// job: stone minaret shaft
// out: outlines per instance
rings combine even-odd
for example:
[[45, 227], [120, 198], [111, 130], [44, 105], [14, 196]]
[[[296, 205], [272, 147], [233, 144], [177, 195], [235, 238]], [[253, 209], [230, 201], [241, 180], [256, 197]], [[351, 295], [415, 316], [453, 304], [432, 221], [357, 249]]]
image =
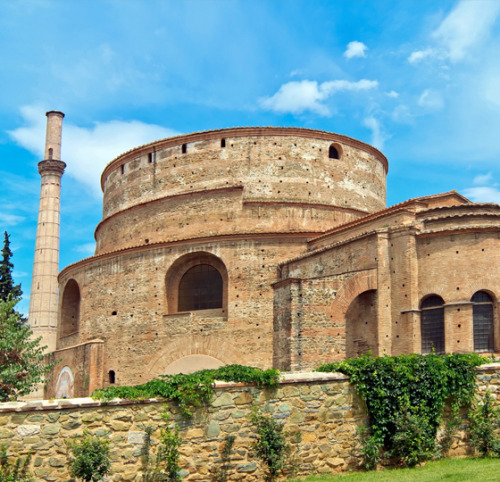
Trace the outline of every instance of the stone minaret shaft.
[[46, 112], [47, 120], [45, 150], [44, 159], [38, 165], [38, 169], [41, 176], [41, 188], [33, 270], [29, 314], [29, 322], [36, 337], [42, 337], [41, 346], [47, 345], [49, 352], [55, 350], [56, 344], [58, 308], [59, 238], [60, 216], [60, 198], [61, 180], [66, 164], [60, 160], [62, 124], [64, 113], [56, 111]]

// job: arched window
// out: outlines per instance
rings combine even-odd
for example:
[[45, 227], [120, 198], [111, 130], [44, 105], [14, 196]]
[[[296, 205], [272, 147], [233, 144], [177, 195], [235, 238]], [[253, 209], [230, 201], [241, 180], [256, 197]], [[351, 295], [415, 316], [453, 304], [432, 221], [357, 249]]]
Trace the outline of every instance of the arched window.
[[474, 352], [494, 352], [493, 307], [493, 300], [490, 295], [483, 291], [478, 291], [472, 296], [471, 300], [473, 304], [473, 323], [474, 345]]
[[423, 300], [421, 304], [421, 349], [422, 353], [430, 353], [433, 351], [436, 353], [444, 353], [445, 349], [444, 322], [444, 302], [442, 298], [436, 295], [431, 295]]
[[79, 328], [80, 308], [80, 292], [78, 284], [74, 279], [70, 279], [66, 284], [63, 293], [61, 311], [61, 316], [60, 320], [61, 324], [60, 331], [60, 336], [63, 337], [77, 332]]
[[222, 277], [218, 270], [212, 266], [207, 264], [199, 264], [187, 270], [180, 280], [178, 294], [178, 311], [189, 311], [222, 308], [223, 300], [223, 282]]
[[329, 158], [332, 159], [340, 159], [340, 155], [338, 147], [334, 144], [331, 144], [329, 148]]
[[116, 377], [115, 372], [114, 370], [110, 370], [109, 373], [109, 383], [111, 384], [115, 384]]
[[220, 258], [210, 253], [201, 251], [186, 254], [175, 261], [167, 271], [165, 280], [166, 294], [166, 313], [171, 314], [182, 312], [202, 310], [221, 310], [221, 316], [226, 316], [227, 312], [228, 274], [226, 266]]

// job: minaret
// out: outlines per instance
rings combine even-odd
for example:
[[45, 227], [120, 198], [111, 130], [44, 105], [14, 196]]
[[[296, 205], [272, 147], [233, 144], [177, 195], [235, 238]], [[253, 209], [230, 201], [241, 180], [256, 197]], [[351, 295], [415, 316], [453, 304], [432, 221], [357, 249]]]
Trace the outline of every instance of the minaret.
[[46, 113], [47, 118], [46, 137], [44, 159], [38, 165], [38, 169], [41, 176], [41, 189], [31, 289], [29, 314], [28, 319], [35, 337], [43, 337], [39, 346], [48, 346], [47, 352], [55, 351], [56, 345], [58, 307], [59, 238], [60, 214], [60, 192], [61, 180], [66, 164], [60, 160], [62, 124], [64, 113], [57, 111], [50, 111]]

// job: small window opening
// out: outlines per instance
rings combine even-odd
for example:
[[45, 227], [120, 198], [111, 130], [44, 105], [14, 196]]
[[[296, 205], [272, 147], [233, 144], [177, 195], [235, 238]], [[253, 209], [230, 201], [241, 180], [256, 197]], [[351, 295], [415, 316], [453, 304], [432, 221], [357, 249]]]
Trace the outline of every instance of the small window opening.
[[226, 141], [225, 139], [221, 139], [221, 148], [225, 148], [226, 146]]
[[188, 153], [187, 152], [187, 144], [183, 144], [182, 147], [182, 154]]
[[337, 148], [332, 143], [329, 148], [329, 158], [334, 159], [339, 159], [339, 152]]
[[111, 384], [115, 384], [115, 372], [114, 370], [110, 370], [109, 373], [109, 383]]
[[48, 151], [48, 155], [49, 159], [53, 159], [53, 148], [49, 148]]
[[112, 314], [112, 316], [116, 316], [117, 315], [117, 311], [113, 311]]
[[124, 165], [121, 165], [121, 173], [123, 176], [124, 172]]
[[151, 151], [148, 155], [148, 162], [151, 163], [153, 162], [153, 154]]

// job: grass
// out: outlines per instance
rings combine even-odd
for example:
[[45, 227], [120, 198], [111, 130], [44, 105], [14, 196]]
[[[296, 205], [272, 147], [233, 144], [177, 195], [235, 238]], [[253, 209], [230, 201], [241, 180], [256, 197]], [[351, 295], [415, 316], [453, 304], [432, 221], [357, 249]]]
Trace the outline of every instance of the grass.
[[450, 481], [477, 481], [483, 482], [500, 480], [500, 459], [491, 459], [487, 458], [475, 459], [468, 458], [466, 459], [445, 459], [429, 462], [424, 466], [411, 469], [394, 469], [368, 472], [364, 472], [341, 475], [332, 475], [312, 476], [300, 479], [293, 479], [297, 482], [324, 482], [337, 480], [338, 481], [347, 482], [351, 481], [376, 482], [392, 480], [400, 482], [422, 482], [443, 480]]

